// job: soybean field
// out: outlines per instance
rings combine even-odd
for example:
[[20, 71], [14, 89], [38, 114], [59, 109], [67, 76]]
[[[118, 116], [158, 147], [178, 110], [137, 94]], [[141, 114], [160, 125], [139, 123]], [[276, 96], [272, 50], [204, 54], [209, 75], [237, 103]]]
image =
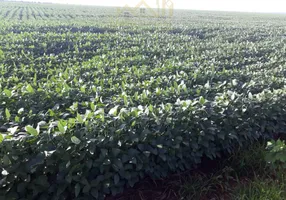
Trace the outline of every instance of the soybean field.
[[15, 2], [0, 2], [0, 172], [0, 199], [52, 199], [56, 200], [81, 199], [103, 199], [107, 196], [122, 193], [124, 188], [131, 187], [145, 177], [159, 178], [190, 169], [201, 162], [202, 157], [214, 159], [220, 157], [222, 153], [231, 152], [239, 146], [241, 147], [261, 138], [271, 138], [273, 134], [286, 131], [286, 15], [278, 14], [260, 14], [179, 10], [175, 10], [172, 16], [155, 16], [139, 13], [126, 16], [122, 10], [110, 7], [81, 6]]

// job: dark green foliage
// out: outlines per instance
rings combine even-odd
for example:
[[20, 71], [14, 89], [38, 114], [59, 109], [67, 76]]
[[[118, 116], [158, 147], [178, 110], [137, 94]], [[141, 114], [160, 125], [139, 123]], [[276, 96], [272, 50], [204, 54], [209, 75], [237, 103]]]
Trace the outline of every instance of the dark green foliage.
[[277, 170], [285, 169], [286, 167], [286, 155], [285, 150], [286, 146], [285, 142], [279, 139], [276, 141], [272, 140], [267, 143], [267, 153], [265, 157], [266, 162], [272, 167], [270, 168], [279, 169]]

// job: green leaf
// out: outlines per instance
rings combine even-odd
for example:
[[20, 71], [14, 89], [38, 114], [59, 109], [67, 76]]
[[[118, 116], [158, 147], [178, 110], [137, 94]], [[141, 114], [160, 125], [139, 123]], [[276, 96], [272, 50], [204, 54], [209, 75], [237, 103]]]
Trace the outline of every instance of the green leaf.
[[127, 106], [128, 106], [128, 102], [127, 97], [125, 94], [123, 97], [124, 101], [124, 105]]
[[72, 136], [71, 139], [71, 140], [74, 144], [78, 144], [77, 145], [81, 143], [81, 139], [80, 141], [76, 136]]
[[1, 144], [4, 139], [3, 135], [0, 133], [0, 142]]
[[68, 185], [66, 184], [59, 184], [57, 188], [57, 190], [56, 195], [59, 196], [65, 191]]
[[30, 93], [34, 93], [34, 91], [33, 87], [29, 84], [26, 86], [26, 90]]
[[132, 188], [134, 186], [136, 181], [133, 179], [129, 179], [128, 182], [128, 183]]
[[199, 103], [202, 105], [206, 102], [204, 98], [204, 97], [201, 96], [199, 100]]
[[88, 194], [91, 188], [89, 185], [85, 185], [83, 189], [83, 193], [86, 194]]
[[58, 125], [59, 130], [61, 133], [65, 133], [66, 132], [66, 128], [61, 122], [60, 120], [57, 125]]
[[39, 153], [35, 156], [37, 157], [34, 157], [27, 162], [26, 164], [27, 170], [28, 168], [31, 173], [35, 172], [35, 171], [37, 167], [37, 166], [42, 165], [43, 165], [46, 157], [44, 152], [40, 152], [42, 153]]
[[92, 101], [90, 104], [90, 107], [92, 111], [95, 111], [95, 105]]
[[143, 154], [147, 157], [149, 157], [151, 153], [150, 151], [144, 151]]
[[6, 117], [9, 121], [11, 116], [11, 115], [9, 110], [6, 108], [5, 111]]
[[177, 91], [178, 88], [178, 85], [176, 81], [174, 81], [174, 87]]
[[118, 193], [118, 189], [115, 187], [111, 187], [111, 192], [112, 196], [114, 196]]
[[102, 147], [101, 151], [101, 155], [104, 157], [108, 154], [108, 150], [107, 149], [103, 149]]
[[0, 59], [4, 59], [5, 58], [4, 53], [0, 48]]
[[9, 165], [11, 164], [10, 158], [6, 155], [3, 156], [3, 161], [4, 165], [8, 166]]
[[10, 128], [8, 130], [11, 134], [15, 134], [18, 129], [18, 126], [14, 126], [16, 127]]
[[33, 127], [29, 125], [25, 127], [25, 130], [30, 134], [34, 136], [40, 135], [39, 134], [38, 130], [33, 128]]
[[49, 184], [48, 179], [46, 175], [41, 175], [37, 177], [34, 183], [36, 183], [38, 185], [46, 187], [49, 187]]
[[120, 179], [118, 174], [115, 174], [114, 179], [115, 186], [116, 185], [119, 183]]
[[112, 164], [113, 169], [115, 169], [117, 171], [122, 169], [123, 168], [123, 164], [121, 160], [120, 159], [116, 159], [118, 160], [115, 160], [113, 166]]
[[4, 89], [4, 91], [5, 95], [9, 97], [9, 99], [12, 95], [12, 92], [10, 90], [6, 89]]
[[128, 150], [128, 154], [132, 156], [135, 156], [139, 154], [139, 151], [135, 149], [131, 148], [129, 149]]
[[117, 157], [121, 150], [116, 148], [112, 148], [112, 152], [115, 157]]
[[81, 86], [80, 89], [83, 94], [84, 92], [85, 94], [86, 90], [85, 86]]
[[22, 182], [18, 184], [17, 187], [17, 192], [20, 193], [24, 192], [26, 188], [28, 183], [24, 182]]
[[74, 118], [69, 118], [68, 121], [68, 123], [70, 126], [74, 126], [76, 123], [76, 119]]
[[19, 123], [20, 121], [20, 117], [16, 116], [15, 115], [14, 121], [15, 119], [15, 122]]
[[117, 114], [118, 106], [116, 106], [110, 110], [108, 114], [113, 116], [117, 116]]
[[235, 86], [237, 86], [238, 82], [237, 84], [237, 79], [233, 79], [232, 81], [232, 85]]
[[96, 200], [98, 197], [98, 190], [94, 188], [92, 188], [91, 193], [91, 194]]
[[131, 161], [128, 163], [137, 164], [137, 159], [134, 157], [132, 157]]
[[80, 192], [81, 188], [79, 183], [78, 182], [75, 186], [75, 195], [77, 198]]
[[82, 117], [78, 112], [77, 115], [77, 119], [79, 123], [83, 123], [84, 121]]
[[210, 83], [209, 81], [203, 86], [208, 89], [211, 88]]
[[159, 154], [159, 157], [164, 161], [166, 161], [166, 155], [164, 154]]

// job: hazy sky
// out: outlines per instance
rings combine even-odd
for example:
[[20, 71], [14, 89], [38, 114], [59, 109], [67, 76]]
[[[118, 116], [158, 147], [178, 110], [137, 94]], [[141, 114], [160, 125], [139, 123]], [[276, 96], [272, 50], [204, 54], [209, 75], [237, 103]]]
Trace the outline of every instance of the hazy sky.
[[[172, 1], [175, 9], [184, 9], [207, 10], [213, 10], [234, 11], [258, 12], [286, 12], [286, 0], [168, 0]], [[36, 1], [46, 1], [58, 3], [80, 4], [91, 5], [114, 6], [123, 6], [125, 5], [134, 6], [142, 0], [33, 0]], [[156, 2], [159, 1], [161, 5], [163, 0], [145, 0], [146, 3], [152, 7], [156, 7]]]

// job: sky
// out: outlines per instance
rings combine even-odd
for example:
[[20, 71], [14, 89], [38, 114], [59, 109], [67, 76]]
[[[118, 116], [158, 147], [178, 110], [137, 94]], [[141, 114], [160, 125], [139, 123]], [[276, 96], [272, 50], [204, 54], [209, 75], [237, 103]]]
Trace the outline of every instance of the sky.
[[[273, 12], [286, 13], [286, 0], [165, 0], [173, 3], [174, 9], [180, 9], [203, 10], [208, 10], [229, 11], [254, 12]], [[109, 6], [123, 7], [123, 6], [127, 5], [131, 7], [137, 5], [141, 0], [35, 0], [38, 1], [42, 1], [42, 2], [46, 1], [55, 3], [72, 4], [92, 5]], [[151, 7], [158, 7], [156, 3], [162, 4], [163, 0], [143, 0]]]

